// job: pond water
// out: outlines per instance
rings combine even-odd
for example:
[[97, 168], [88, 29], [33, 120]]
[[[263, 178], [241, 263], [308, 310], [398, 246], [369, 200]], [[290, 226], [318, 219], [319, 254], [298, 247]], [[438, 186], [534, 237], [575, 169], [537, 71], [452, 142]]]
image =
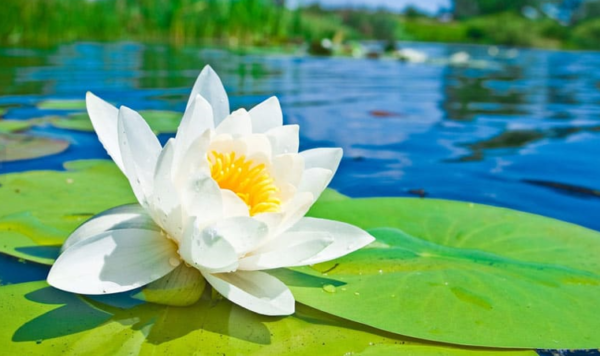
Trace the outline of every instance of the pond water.
[[[425, 52], [432, 60], [422, 63], [411, 63], [388, 59], [326, 58], [288, 55], [238, 54], [214, 49], [190, 48], [176, 49], [161, 45], [76, 43], [48, 50], [28, 49], [0, 49], [0, 108], [7, 108], [4, 118], [21, 120], [58, 113], [37, 108], [35, 104], [44, 99], [83, 99], [88, 90], [109, 101], [136, 109], [153, 109], [183, 111], [192, 84], [204, 64], [210, 64], [219, 73], [229, 93], [232, 108], [250, 107], [275, 94], [282, 103], [285, 122], [301, 126], [301, 149], [325, 146], [343, 147], [345, 154], [340, 169], [331, 186], [342, 193], [354, 197], [381, 196], [420, 196], [468, 201], [522, 210], [564, 220], [600, 231], [600, 71], [600, 53], [491, 49], [486, 47], [431, 44], [401, 44]], [[43, 126], [31, 129], [36, 134], [68, 140], [72, 144], [67, 151], [44, 158], [4, 163], [0, 167], [2, 173], [39, 169], [61, 169], [62, 162], [82, 158], [108, 158], [94, 134]], [[454, 66], [442, 59], [460, 51], [468, 53], [472, 61]]]

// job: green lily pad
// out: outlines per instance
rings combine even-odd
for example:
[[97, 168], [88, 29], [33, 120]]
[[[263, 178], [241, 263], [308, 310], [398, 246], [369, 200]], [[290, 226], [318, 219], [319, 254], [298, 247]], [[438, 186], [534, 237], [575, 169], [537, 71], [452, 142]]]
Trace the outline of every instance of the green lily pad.
[[0, 133], [8, 133], [22, 131], [26, 130], [35, 125], [38, 121], [28, 120], [10, 120], [0, 119]]
[[297, 268], [295, 273], [283, 274], [280, 278], [290, 286], [297, 301], [340, 317], [392, 332], [419, 338], [457, 344], [500, 347], [590, 349], [600, 347], [600, 313], [598, 307], [600, 294], [600, 233], [574, 225], [535, 215], [481, 205], [440, 200], [397, 198], [393, 199], [357, 199], [316, 204], [309, 214], [317, 217], [343, 221], [368, 229], [378, 239], [371, 246], [337, 260], [310, 267]]
[[42, 157], [59, 153], [65, 151], [69, 146], [69, 142], [63, 140], [23, 134], [16, 134], [14, 133], [8, 134], [0, 132], [0, 162], [4, 162], [22, 160]]
[[135, 198], [125, 177], [111, 161], [101, 160], [85, 160], [65, 163], [66, 171], [35, 171], [0, 175], [0, 193], [2, 200], [0, 207], [0, 252], [40, 263], [51, 264], [55, 257], [42, 247], [59, 246], [78, 225], [98, 213], [115, 206], [135, 202]]
[[331, 189], [328, 188], [323, 191], [319, 198], [319, 202], [323, 203], [327, 202], [338, 201], [344, 201], [349, 199], [351, 198], [347, 196], [340, 193], [335, 190]]
[[87, 113], [82, 112], [70, 115], [66, 117], [57, 117], [50, 121], [50, 124], [58, 128], [80, 131], [86, 131], [93, 132], [94, 129]]
[[38, 103], [37, 106], [39, 109], [50, 110], [85, 110], [86, 106], [85, 100], [69, 100], [53, 99], [45, 100]]
[[388, 333], [337, 318], [299, 304], [295, 315], [287, 317], [268, 317], [255, 314], [237, 306], [224, 299], [214, 301], [207, 292], [198, 303], [188, 307], [170, 307], [144, 303], [138, 305], [117, 307], [48, 287], [45, 282], [31, 282], [0, 287], [0, 313], [11, 316], [0, 323], [0, 340], [4, 353], [11, 355], [96, 355], [100, 354], [121, 355], [305, 355], [354, 355], [371, 354], [432, 355], [533, 356], [536, 352], [528, 350], [503, 350], [468, 348], [422, 341]]
[[[176, 132], [183, 114], [178, 112], [168, 111], [160, 111], [148, 110], [139, 112], [148, 123], [155, 133], [174, 133]], [[66, 117], [57, 118], [50, 121], [53, 126], [60, 128], [81, 131], [87, 131], [92, 132], [94, 129], [87, 113], [83, 112], [73, 114]]]

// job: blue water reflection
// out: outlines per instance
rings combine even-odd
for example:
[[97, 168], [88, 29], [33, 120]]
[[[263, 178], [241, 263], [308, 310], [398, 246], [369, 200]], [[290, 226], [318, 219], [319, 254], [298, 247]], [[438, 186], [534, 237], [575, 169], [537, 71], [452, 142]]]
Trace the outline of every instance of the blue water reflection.
[[[35, 108], [35, 103], [47, 98], [82, 99], [87, 89], [109, 101], [139, 109], [159, 109], [183, 111], [189, 90], [199, 71], [206, 64], [212, 65], [221, 76], [231, 96], [232, 108], [252, 106], [272, 95], [277, 95], [282, 103], [286, 122], [301, 124], [302, 149], [320, 146], [342, 146], [346, 155], [332, 186], [349, 196], [405, 196], [420, 194], [429, 197], [463, 200], [513, 208], [553, 217], [600, 230], [600, 73], [600, 54], [589, 52], [564, 52], [528, 50], [492, 57], [486, 47], [431, 44], [402, 44], [426, 52], [433, 60], [426, 63], [409, 63], [383, 59], [320, 58], [283, 55], [245, 55], [192, 47], [177, 49], [159, 45], [78, 43], [49, 50], [0, 49], [0, 107], [9, 107], [4, 118], [25, 119], [57, 113]], [[43, 127], [32, 129], [36, 133], [68, 140], [73, 144], [65, 153], [44, 158], [2, 164], [2, 172], [49, 168], [60, 169], [62, 162], [79, 158], [107, 157], [94, 134]], [[466, 51], [472, 59], [471, 65], [452, 65], [439, 60], [459, 51]]]

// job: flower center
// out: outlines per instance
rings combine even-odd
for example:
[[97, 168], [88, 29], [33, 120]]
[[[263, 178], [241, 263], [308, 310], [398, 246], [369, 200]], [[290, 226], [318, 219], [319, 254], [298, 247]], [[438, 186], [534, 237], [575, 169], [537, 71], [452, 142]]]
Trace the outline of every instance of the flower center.
[[274, 212], [278, 212], [282, 201], [278, 197], [279, 190], [264, 164], [255, 164], [252, 160], [248, 160], [245, 156], [236, 157], [235, 152], [227, 153], [219, 153], [213, 150], [209, 155], [208, 159], [211, 165], [211, 176], [218, 184], [221, 189], [227, 189], [232, 191], [245, 202], [248, 207], [251, 216], [261, 213]]

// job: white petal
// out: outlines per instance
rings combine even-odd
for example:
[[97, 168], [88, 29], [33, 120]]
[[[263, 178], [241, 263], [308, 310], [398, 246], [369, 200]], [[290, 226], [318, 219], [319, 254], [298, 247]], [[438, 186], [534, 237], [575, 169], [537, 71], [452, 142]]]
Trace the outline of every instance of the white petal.
[[125, 173], [120, 147], [119, 147], [117, 123], [119, 113], [117, 108], [99, 98], [90, 92], [87, 92], [86, 97], [86, 105], [88, 113], [95, 131], [96, 132], [101, 143], [109, 155], [120, 169]]
[[164, 276], [175, 268], [169, 261], [173, 258], [178, 258], [175, 245], [158, 232], [138, 229], [126, 229], [106, 232], [85, 240], [72, 246], [59, 256], [52, 268], [48, 277], [48, 283], [56, 288], [74, 293], [87, 294], [106, 294], [122, 292], [134, 289], [147, 284]]
[[229, 102], [227, 94], [220, 79], [211, 67], [207, 65], [204, 68], [197, 79], [193, 87], [187, 106], [189, 108], [197, 95], [200, 95], [210, 103], [213, 111], [214, 125], [217, 126], [225, 117], [229, 115]]
[[350, 253], [363, 247], [374, 241], [374, 237], [363, 230], [352, 225], [336, 221], [312, 218], [303, 218], [286, 232], [297, 234], [297, 239], [308, 239], [312, 234], [319, 233], [328, 233], [335, 241], [318, 254], [307, 260], [303, 261], [306, 264], [314, 264], [335, 259]]
[[252, 133], [252, 124], [248, 112], [244, 109], [239, 109], [229, 115], [217, 126], [215, 130], [217, 134], [243, 135], [247, 135]]
[[289, 315], [294, 313], [295, 303], [293, 296], [289, 289], [280, 281], [274, 277], [263, 272], [253, 271], [238, 271], [233, 273], [214, 274], [202, 273], [208, 282], [221, 294], [232, 302], [257, 313], [268, 315]]
[[280, 154], [293, 153], [298, 153], [299, 145], [299, 125], [285, 125], [271, 129], [265, 133], [270, 141], [272, 149], [272, 155], [275, 156]]
[[248, 160], [252, 160], [258, 163], [266, 163], [271, 161], [271, 155], [272, 151], [271, 144], [268, 138], [263, 134], [250, 134], [240, 138], [240, 141], [244, 143], [246, 147], [245, 153], [244, 153]]
[[298, 232], [286, 232], [264, 245], [259, 249], [255, 251], [251, 255], [240, 260], [239, 265], [239, 270], [263, 270], [284, 267], [300, 266], [310, 264], [305, 262], [318, 254], [328, 246], [333, 243], [334, 239], [329, 233], [315, 232], [308, 233]]
[[305, 169], [316, 168], [323, 168], [331, 171], [333, 176], [336, 172], [340, 162], [343, 155], [343, 150], [340, 148], [317, 148], [315, 149], [307, 150], [299, 153], [304, 157], [305, 163]]
[[276, 181], [280, 184], [284, 182], [297, 186], [300, 184], [305, 165], [303, 157], [298, 154], [282, 154], [274, 157], [272, 161], [273, 167], [273, 174]]
[[302, 175], [302, 178], [298, 187], [298, 192], [311, 192], [316, 200], [327, 186], [331, 180], [333, 175], [332, 171], [322, 168], [311, 168], [304, 171]]
[[152, 219], [140, 205], [134, 204], [117, 207], [107, 210], [91, 218], [76, 229], [67, 239], [62, 246], [61, 253], [71, 246], [79, 242], [108, 231], [114, 230], [135, 228], [138, 229], [152, 230], [160, 232], [160, 228], [156, 225]]
[[[172, 175], [174, 183], [177, 186], [184, 184], [189, 178], [199, 174], [210, 175], [210, 170], [207, 158], [207, 152], [210, 142], [212, 134], [210, 131], [205, 131], [203, 134], [194, 140], [183, 154], [182, 158], [179, 161], [175, 160]], [[178, 144], [176, 141], [176, 149]]]
[[238, 196], [230, 190], [225, 189], [221, 189], [221, 195], [223, 207], [223, 217], [249, 216], [249, 209], [245, 202]]
[[191, 105], [186, 111], [178, 128], [176, 136], [175, 157], [175, 162], [180, 162], [180, 161], [193, 143], [199, 137], [204, 134], [206, 130], [214, 129], [214, 124], [212, 108], [206, 99], [199, 95], [197, 95]]
[[231, 135], [227, 134], [220, 134], [222, 135], [217, 135], [211, 138], [211, 141], [208, 150], [210, 152], [214, 151], [219, 153], [226, 154], [233, 152], [235, 152], [237, 158], [241, 155], [245, 155], [247, 149], [246, 144], [242, 141], [237, 139], [233, 139]]
[[184, 218], [178, 193], [171, 179], [171, 172], [173, 164], [174, 151], [173, 146], [175, 141], [171, 138], [165, 146], [160, 155], [157, 162], [153, 180], [154, 186], [151, 202], [152, 210], [156, 216], [156, 221], [170, 236], [179, 241], [183, 233], [183, 228]]
[[261, 222], [249, 217], [232, 217], [220, 221], [207, 227], [204, 231], [210, 234], [223, 237], [231, 244], [238, 255], [243, 255], [254, 249], [267, 237], [268, 231], [267, 226]]
[[251, 109], [249, 113], [252, 118], [252, 132], [257, 133], [263, 133], [273, 128], [282, 126], [283, 122], [283, 117], [280, 103], [276, 97], [271, 97]]
[[157, 138], [143, 118], [136, 112], [126, 107], [122, 107], [119, 111], [118, 126], [118, 131], [119, 143], [125, 171], [136, 197], [142, 206], [146, 206], [148, 197], [150, 196], [153, 190], [153, 177], [157, 160], [162, 148]]
[[232, 245], [226, 239], [218, 230], [210, 228], [201, 228], [194, 222], [188, 226], [179, 248], [179, 254], [184, 261], [201, 271], [207, 271], [211, 273], [226, 272], [234, 271], [237, 267], [238, 263], [238, 256]]
[[272, 233], [276, 232], [278, 227], [281, 223], [285, 216], [285, 214], [281, 213], [261, 213], [254, 216], [253, 217], [254, 219], [259, 221], [265, 224], [270, 232]]
[[314, 197], [311, 193], [305, 192], [297, 193], [292, 200], [282, 206], [282, 212], [284, 212], [285, 216], [278, 228], [274, 233], [277, 235], [285, 231], [292, 226], [298, 222], [308, 211], [314, 202]]
[[217, 183], [211, 177], [203, 175], [198, 175], [187, 180], [182, 196], [183, 204], [185, 210], [188, 216], [195, 217], [199, 225], [204, 225], [222, 216], [223, 210], [223, 204], [221, 196], [221, 191]]

